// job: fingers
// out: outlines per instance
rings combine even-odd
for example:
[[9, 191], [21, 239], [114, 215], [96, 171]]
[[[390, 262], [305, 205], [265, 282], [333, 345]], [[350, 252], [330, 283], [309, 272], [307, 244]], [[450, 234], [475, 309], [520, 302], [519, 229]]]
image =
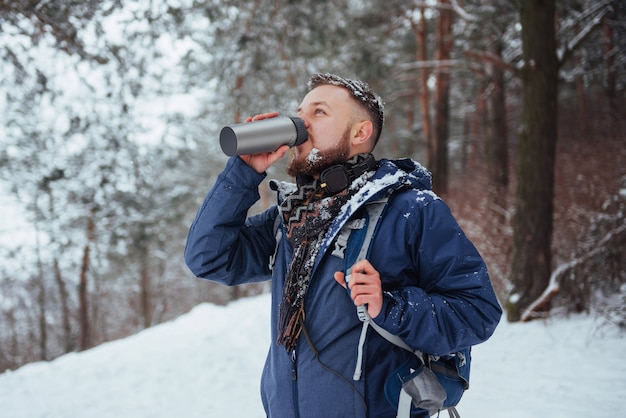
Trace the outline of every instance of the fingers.
[[[271, 152], [255, 154], [240, 155], [240, 158], [259, 173], [263, 173], [272, 165], [286, 154], [289, 150], [289, 146], [283, 146], [275, 151]], [[252, 117], [245, 118], [244, 122], [247, 123], [276, 117], [280, 114], [277, 112], [266, 112], [268, 113], [258, 114]]]
[[353, 265], [352, 270], [357, 272], [361, 272], [367, 274], [378, 274], [377, 270], [375, 269], [367, 259], [363, 259], [358, 261]]
[[352, 297], [356, 305], [370, 303], [372, 299], [376, 298], [379, 293], [382, 294], [380, 281], [377, 276], [368, 275], [361, 273], [353, 273], [348, 286], [350, 289]]
[[345, 288], [346, 288], [344, 273], [339, 271], [334, 273], [334, 277], [338, 284]]
[[259, 114], [252, 117], [249, 117], [244, 120], [244, 122], [248, 122], [255, 121], [272, 118], [276, 117], [280, 114], [277, 112], [266, 112], [268, 113]]
[[375, 318], [381, 311], [383, 298], [381, 281], [378, 272], [374, 270], [374, 273], [361, 272], [353, 273], [348, 285], [351, 291], [351, 296], [356, 306], [367, 305], [367, 310], [370, 317]]
[[284, 145], [280, 147], [280, 148], [273, 152], [268, 154], [267, 161], [270, 166], [280, 159], [289, 151], [290, 147], [286, 145]]
[[[367, 305], [368, 312], [371, 317], [375, 317], [382, 311], [382, 302], [383, 298], [382, 291], [382, 286], [379, 274], [367, 260], [362, 260], [354, 264], [348, 286], [350, 290], [350, 294], [356, 306]], [[337, 272], [333, 274], [336, 281], [345, 288], [346, 287], [344, 273], [342, 272]]]
[[[244, 161], [250, 165], [254, 165], [251, 162], [255, 159], [263, 159], [265, 164], [269, 163], [268, 166], [270, 165], [284, 155], [285, 151], [278, 157], [270, 163], [270, 156], [274, 153], [264, 153], [252, 155], [253, 154], [241, 155], [241, 156]], [[279, 115], [278, 112], [267, 112], [269, 113], [258, 114], [252, 117], [247, 117], [244, 119], [244, 123], [247, 123], [275, 117]], [[280, 151], [280, 149], [275, 151], [276, 152]], [[262, 156], [258, 158], [257, 156]]]

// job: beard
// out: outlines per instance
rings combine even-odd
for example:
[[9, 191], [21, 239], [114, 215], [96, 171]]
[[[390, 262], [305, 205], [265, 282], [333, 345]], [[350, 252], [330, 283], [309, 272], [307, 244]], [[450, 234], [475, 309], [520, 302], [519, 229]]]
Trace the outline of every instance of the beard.
[[326, 169], [332, 166], [345, 163], [349, 157], [350, 148], [349, 143], [350, 128], [348, 127], [341, 137], [337, 147], [325, 150], [319, 150], [314, 147], [307, 156], [301, 155], [300, 156], [294, 155], [289, 162], [286, 168], [287, 174], [293, 177], [304, 175], [314, 177], [318, 176]]

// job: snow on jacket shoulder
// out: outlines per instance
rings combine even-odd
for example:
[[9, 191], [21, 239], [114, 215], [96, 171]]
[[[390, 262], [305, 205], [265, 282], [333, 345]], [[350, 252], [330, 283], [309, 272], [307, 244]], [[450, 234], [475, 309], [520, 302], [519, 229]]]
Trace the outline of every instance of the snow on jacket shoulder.
[[[301, 337], [294, 353], [287, 353], [285, 348], [276, 344], [278, 313], [286, 271], [292, 252], [289, 240], [281, 240], [276, 247], [273, 225], [278, 212], [275, 207], [246, 219], [247, 210], [258, 198], [257, 185], [264, 179], [237, 158], [232, 158], [203, 203], [190, 230], [184, 257], [195, 275], [228, 284], [235, 284], [272, 278], [271, 344], [262, 378], [262, 399], [268, 417], [395, 417], [395, 407], [387, 401], [383, 392], [384, 382], [394, 369], [411, 355], [369, 330], [364, 350], [364, 368], [361, 380], [352, 381], [356, 363], [356, 352], [361, 326], [353, 304], [344, 288], [336, 284], [333, 273], [344, 269], [343, 261], [332, 254], [336, 236], [349, 219], [361, 216], [363, 204], [390, 195], [379, 231], [373, 239], [369, 260], [380, 273], [384, 293], [383, 310], [374, 320], [378, 325], [399, 336], [413, 348], [435, 355], [448, 354], [483, 342], [493, 333], [501, 315], [501, 310], [492, 287], [484, 262], [451, 214], [447, 205], [431, 191], [429, 173], [419, 164], [409, 159], [379, 161], [376, 173], [354, 196], [334, 221], [321, 245], [305, 300], [306, 326], [311, 341]], [[275, 269], [271, 272], [267, 262], [276, 249]]]

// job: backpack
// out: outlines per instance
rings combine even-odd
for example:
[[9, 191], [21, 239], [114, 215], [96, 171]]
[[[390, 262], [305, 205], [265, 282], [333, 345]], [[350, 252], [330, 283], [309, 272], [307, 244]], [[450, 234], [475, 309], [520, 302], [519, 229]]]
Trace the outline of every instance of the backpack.
[[[411, 358], [394, 370], [385, 383], [385, 394], [389, 402], [398, 407], [397, 417], [410, 417], [411, 411], [428, 410], [430, 416], [442, 410], [448, 410], [450, 417], [460, 417], [455, 407], [459, 402], [464, 391], [469, 388], [470, 348], [442, 357], [432, 356], [411, 348], [399, 337], [378, 326], [369, 316], [365, 306], [358, 306], [357, 314], [363, 325], [357, 353], [357, 363], [353, 380], [360, 380], [363, 348], [368, 326], [372, 328], [388, 341], [414, 354]], [[348, 223], [339, 234], [338, 241], [345, 241], [345, 255], [344, 259], [346, 283], [349, 282], [352, 271], [352, 265], [369, 254], [372, 241], [387, 204], [387, 198], [365, 204], [364, 222], [356, 222]]]
[[[431, 416], [443, 410], [447, 410], [451, 418], [460, 418], [456, 406], [464, 393], [469, 387], [469, 379], [471, 356], [471, 347], [445, 356], [432, 356], [411, 348], [399, 337], [390, 333], [371, 320], [365, 306], [357, 306], [357, 314], [363, 325], [359, 341], [355, 370], [352, 380], [359, 381], [362, 373], [363, 349], [369, 325], [384, 338], [393, 344], [413, 353], [409, 359], [395, 369], [387, 379], [384, 386], [385, 395], [390, 404], [397, 406], [397, 418], [408, 418], [414, 413], [427, 411]], [[346, 223], [337, 236], [335, 248], [332, 254], [344, 260], [345, 282], [349, 282], [353, 265], [358, 261], [367, 257], [380, 220], [386, 208], [388, 197], [380, 200], [369, 202], [364, 205], [363, 217], [351, 220]], [[274, 226], [277, 250], [282, 234], [280, 226], [280, 216], [278, 216]], [[275, 253], [270, 259], [270, 268], [272, 268], [275, 260]]]

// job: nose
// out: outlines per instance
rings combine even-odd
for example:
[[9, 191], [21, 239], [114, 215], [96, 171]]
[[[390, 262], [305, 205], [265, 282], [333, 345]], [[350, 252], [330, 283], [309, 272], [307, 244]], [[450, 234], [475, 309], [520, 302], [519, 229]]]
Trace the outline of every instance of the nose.
[[310, 125], [307, 119], [304, 114], [304, 112], [298, 111], [296, 114], [297, 117], [301, 118], [304, 122], [304, 124], [307, 130], [309, 129]]

